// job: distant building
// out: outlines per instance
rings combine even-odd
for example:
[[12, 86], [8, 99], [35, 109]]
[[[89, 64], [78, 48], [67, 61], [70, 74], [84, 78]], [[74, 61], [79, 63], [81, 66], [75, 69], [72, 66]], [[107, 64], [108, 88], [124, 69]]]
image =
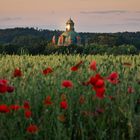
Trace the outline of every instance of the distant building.
[[66, 31], [61, 34], [58, 39], [58, 42], [56, 42], [56, 38], [57, 37], [53, 36], [52, 41], [53, 44], [57, 44], [58, 46], [62, 46], [77, 45], [81, 45], [81, 39], [80, 35], [76, 32], [75, 31], [74, 27], [74, 23], [72, 19], [70, 18], [66, 23]]

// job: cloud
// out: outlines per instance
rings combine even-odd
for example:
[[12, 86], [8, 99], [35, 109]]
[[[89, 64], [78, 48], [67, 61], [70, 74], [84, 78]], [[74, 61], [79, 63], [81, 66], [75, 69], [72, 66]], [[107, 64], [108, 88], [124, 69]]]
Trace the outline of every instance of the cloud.
[[79, 13], [84, 14], [119, 14], [128, 13], [130, 11], [122, 10], [109, 10], [105, 11], [82, 11]]
[[0, 18], [0, 21], [13, 21], [22, 20], [22, 18], [20, 17], [12, 17], [14, 18], [8, 17], [4, 17], [6, 18]]
[[140, 22], [140, 18], [128, 18], [125, 20], [129, 21], [133, 21]]

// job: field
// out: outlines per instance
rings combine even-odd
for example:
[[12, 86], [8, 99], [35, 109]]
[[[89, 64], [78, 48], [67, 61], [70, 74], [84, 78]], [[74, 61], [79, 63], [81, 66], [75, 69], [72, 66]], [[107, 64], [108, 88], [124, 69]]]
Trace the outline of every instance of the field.
[[97, 56], [87, 55], [83, 56], [77, 55], [60, 55], [38, 56], [31, 56], [25, 55], [21, 56], [11, 55], [1, 55], [0, 58], [0, 131], [0, 140], [123, 140], [130, 139], [135, 140], [140, 139], [139, 133], [140, 131], [140, 56], [111, 56], [103, 55], [105, 56], [95, 55]]

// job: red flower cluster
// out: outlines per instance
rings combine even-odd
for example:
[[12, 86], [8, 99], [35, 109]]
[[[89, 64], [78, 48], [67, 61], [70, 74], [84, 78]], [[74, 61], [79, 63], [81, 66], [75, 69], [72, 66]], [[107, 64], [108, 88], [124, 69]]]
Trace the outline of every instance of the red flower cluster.
[[16, 77], [21, 77], [23, 75], [21, 70], [18, 68], [16, 68], [13, 73], [13, 76]]
[[84, 62], [82, 61], [79, 62], [79, 63], [72, 67], [71, 66], [71, 71], [77, 71], [82, 63]]
[[34, 124], [30, 124], [27, 128], [27, 132], [31, 133], [32, 134], [39, 132], [38, 131], [38, 127], [35, 125]]
[[53, 72], [53, 69], [50, 67], [47, 68], [43, 70], [43, 74], [46, 75]]
[[105, 85], [104, 80], [99, 74], [95, 74], [97, 75], [91, 77], [89, 81], [89, 82], [93, 87], [94, 91], [95, 89], [96, 95], [97, 97], [101, 99], [104, 98], [105, 89]]
[[72, 81], [68, 80], [64, 80], [62, 83], [62, 87], [68, 88], [72, 88], [73, 86], [73, 85]]
[[5, 79], [0, 79], [0, 93], [13, 92], [14, 91], [14, 87], [13, 86], [9, 86], [8, 83], [9, 82]]
[[29, 119], [32, 115], [32, 113], [30, 109], [31, 109], [30, 104], [28, 101], [25, 101], [23, 106], [24, 110], [24, 114], [27, 119]]

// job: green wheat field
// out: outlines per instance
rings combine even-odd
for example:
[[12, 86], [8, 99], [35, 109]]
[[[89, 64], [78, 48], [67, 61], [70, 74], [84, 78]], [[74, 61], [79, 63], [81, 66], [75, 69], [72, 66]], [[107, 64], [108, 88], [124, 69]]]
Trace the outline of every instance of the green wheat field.
[[[140, 55], [132, 56], [95, 55], [51, 55], [45, 56], [41, 55], [36, 56], [24, 55], [20, 56], [12, 55], [1, 55], [0, 58], [0, 140], [127, 140], [132, 139], [139, 140], [140, 138], [139, 131], [140, 133]], [[72, 70], [73, 67], [77, 69]]]

